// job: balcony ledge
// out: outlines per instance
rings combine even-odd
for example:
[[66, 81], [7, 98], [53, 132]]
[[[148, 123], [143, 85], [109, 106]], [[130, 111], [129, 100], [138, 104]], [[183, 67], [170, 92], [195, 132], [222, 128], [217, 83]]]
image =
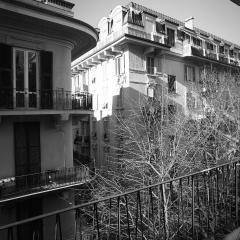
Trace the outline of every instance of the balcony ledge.
[[76, 109], [74, 110], [62, 110], [36, 109], [27, 109], [19, 110], [15, 109], [11, 110], [11, 109], [9, 110], [0, 110], [0, 116], [20, 116], [24, 115], [28, 116], [33, 115], [62, 115], [66, 114], [75, 115], [80, 115], [93, 114], [93, 110]]

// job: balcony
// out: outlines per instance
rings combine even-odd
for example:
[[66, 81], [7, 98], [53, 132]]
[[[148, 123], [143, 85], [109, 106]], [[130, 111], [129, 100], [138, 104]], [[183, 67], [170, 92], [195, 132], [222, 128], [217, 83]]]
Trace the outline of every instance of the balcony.
[[0, 203], [6, 202], [11, 200], [18, 199], [26, 197], [33, 195], [42, 194], [47, 192], [56, 191], [56, 190], [69, 188], [69, 187], [83, 184], [91, 180], [91, 175], [88, 167], [84, 166], [69, 168], [65, 168], [58, 170], [49, 170], [44, 172], [25, 175], [19, 176], [8, 177], [0, 180]]
[[183, 49], [183, 56], [186, 57], [190, 57], [194, 56], [199, 57], [203, 57], [210, 60], [217, 61], [221, 63], [228, 64], [235, 66], [240, 66], [240, 61], [233, 57], [231, 58], [226, 55], [221, 53], [217, 53], [214, 51], [206, 49], [201, 48], [203, 47], [196, 46], [190, 43], [186, 44], [184, 44]]
[[[48, 224], [47, 233], [55, 239], [65, 239], [66, 234], [74, 239], [186, 239], [223, 239], [226, 234], [239, 226], [239, 208], [240, 204], [239, 181], [239, 160], [212, 168], [155, 184], [98, 200], [81, 204], [51, 213], [44, 214], [0, 227], [0, 232], [1, 240], [17, 240], [16, 234], [19, 226], [34, 226], [33, 223], [37, 221], [47, 221]], [[40, 235], [41, 228], [30, 228], [32, 237]], [[67, 213], [71, 213], [72, 219], [69, 224], [63, 223]]]
[[62, 0], [42, 0], [43, 3], [57, 7], [60, 7], [65, 8], [71, 10], [74, 6], [74, 4], [70, 2]]
[[101, 56], [100, 56], [103, 49], [107, 51], [106, 46], [109, 46], [109, 49], [111, 49], [111, 44], [127, 36], [128, 37], [138, 38], [140, 40], [147, 41], [154, 44], [160, 44], [163, 46], [161, 47], [169, 48], [166, 37], [162, 34], [157, 33], [155, 32], [151, 33], [147, 33], [142, 27], [135, 24], [129, 23], [125, 23], [119, 31], [112, 32], [112, 33], [107, 36], [102, 40], [98, 42], [96, 47], [81, 57], [78, 61], [80, 62], [84, 61], [85, 66], [87, 68], [89, 64], [86, 60], [89, 56], [90, 57], [95, 54], [98, 53], [100, 54], [99, 56], [101, 60]]
[[44, 110], [68, 110], [66, 111], [73, 110], [92, 110], [92, 95], [84, 92], [79, 92], [73, 93], [70, 91], [66, 91], [62, 88], [57, 90], [50, 90], [38, 91], [31, 92], [27, 90], [20, 91], [16, 91], [16, 89], [0, 89], [0, 116], [3, 111], [7, 112], [22, 111], [27, 111], [32, 112], [37, 111], [40, 113]]

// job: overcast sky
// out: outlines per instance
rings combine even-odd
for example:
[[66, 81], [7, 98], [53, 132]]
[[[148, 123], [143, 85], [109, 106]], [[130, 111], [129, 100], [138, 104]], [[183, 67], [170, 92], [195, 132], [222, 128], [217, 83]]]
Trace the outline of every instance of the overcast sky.
[[[182, 21], [191, 16], [195, 17], [195, 25], [203, 30], [207, 31], [234, 43], [240, 45], [240, 6], [236, 5], [229, 0], [135, 0], [134, 2], [155, 10]], [[88, 23], [94, 27], [97, 27], [98, 22], [102, 17], [107, 16], [114, 7], [118, 5], [125, 5], [131, 1], [128, 0], [71, 0], [75, 5], [74, 9], [75, 17]]]

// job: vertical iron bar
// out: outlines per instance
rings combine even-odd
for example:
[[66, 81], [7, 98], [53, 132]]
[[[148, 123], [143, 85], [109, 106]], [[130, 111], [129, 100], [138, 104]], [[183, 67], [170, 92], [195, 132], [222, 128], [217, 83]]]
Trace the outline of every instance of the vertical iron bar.
[[74, 236], [75, 234], [74, 239], [76, 240], [78, 239], [77, 234], [79, 229], [79, 239], [82, 240], [81, 226], [80, 211], [79, 209], [76, 209], [75, 216], [75, 221]]
[[112, 206], [112, 200], [110, 197], [109, 204], [109, 219], [108, 230], [107, 239], [111, 238], [110, 237], [110, 230], [111, 226], [110, 228], [111, 224], [111, 216], [112, 212], [111, 214]]
[[100, 234], [99, 223], [98, 214], [97, 203], [94, 203], [94, 210], [96, 218], [97, 231], [98, 239], [100, 239]]
[[8, 228], [8, 240], [13, 240], [13, 228], [11, 227], [12, 228]]
[[164, 196], [165, 192], [164, 194], [165, 189], [165, 185], [163, 184], [160, 185], [161, 195], [162, 204], [163, 214], [163, 219], [164, 235], [164, 239], [167, 239], [167, 235], [166, 224], [166, 219], [165, 204], [165, 198]]
[[121, 236], [120, 237], [121, 232], [121, 228], [120, 223], [121, 218], [120, 213], [121, 215], [120, 210], [120, 197], [118, 197], [117, 200], [117, 206], [118, 214], [117, 212], [118, 216], [118, 222], [117, 220], [118, 224], [118, 240], [120, 240]]
[[153, 231], [153, 239], [155, 240], [156, 239], [155, 234], [155, 223], [154, 214], [153, 199], [152, 190], [153, 189], [149, 188], [150, 200], [151, 209], [152, 213], [152, 217]]
[[238, 172], [239, 163], [235, 164], [235, 206], [236, 222], [236, 226], [238, 226], [239, 219], [238, 204], [238, 196], [239, 188], [238, 190], [239, 186], [238, 177], [239, 170]]
[[143, 238], [143, 221], [142, 217], [141, 204], [141, 200], [140, 191], [137, 192], [138, 196], [136, 197], [138, 197], [139, 207], [140, 216], [141, 230], [142, 240]]
[[181, 201], [179, 200], [181, 200], [180, 196], [181, 192], [181, 187], [180, 182], [181, 184], [181, 179], [179, 180], [178, 195], [178, 228], [177, 232], [179, 232], [180, 226], [180, 209]]
[[195, 183], [194, 176], [192, 176], [192, 236], [193, 240], [194, 238], [195, 233], [194, 235], [195, 228], [194, 224], [195, 218], [195, 208], [194, 210], [195, 206], [195, 194], [194, 196], [195, 192]]
[[55, 240], [59, 239], [57, 238], [58, 234], [59, 231], [60, 240], [64, 239], [62, 237], [62, 236], [61, 221], [60, 216], [58, 213], [56, 216], [55, 231]]
[[128, 232], [128, 239], [131, 240], [130, 233], [130, 228], [129, 217], [128, 204], [127, 195], [125, 195], [126, 209], [127, 214], [127, 218]]
[[135, 226], [136, 229], [135, 230], [135, 239], [137, 240], [137, 235], [138, 221], [138, 198], [137, 196], [137, 200], [136, 213]]
[[158, 212], [159, 226], [159, 238], [161, 238], [161, 234], [160, 236], [161, 232], [161, 199], [160, 201], [161, 192], [160, 185], [158, 185], [158, 202], [157, 206], [158, 208]]

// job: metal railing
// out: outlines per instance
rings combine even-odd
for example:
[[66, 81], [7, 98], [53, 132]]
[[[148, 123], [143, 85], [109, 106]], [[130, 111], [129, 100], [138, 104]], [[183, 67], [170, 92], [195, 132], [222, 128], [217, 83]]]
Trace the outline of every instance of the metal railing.
[[39, 91], [31, 92], [27, 89], [22, 91], [18, 91], [15, 89], [6, 89], [0, 88], [0, 110], [27, 110], [25, 109], [34, 110], [44, 109], [61, 110], [72, 110], [79, 109], [88, 110], [92, 109], [92, 95], [88, 93], [83, 92], [79, 92], [73, 93], [70, 91], [65, 91], [64, 89], [52, 90], [43, 90]]
[[[1, 240], [12, 240], [16, 239], [17, 229], [21, 226], [27, 225], [39, 221], [48, 222], [48, 230], [47, 234], [56, 237], [53, 239], [165, 239], [202, 239], [208, 237], [216, 237], [213, 239], [220, 239], [226, 233], [225, 229], [230, 230], [239, 226], [239, 162], [237, 161], [174, 179], [166, 181], [117, 195], [75, 206], [66, 209], [20, 221], [0, 227]], [[72, 224], [62, 223], [69, 212], [72, 217]], [[32, 239], [37, 240], [33, 237], [40, 234], [37, 229], [31, 229]]]
[[61, 0], [42, 0], [42, 2], [46, 4], [50, 4], [63, 7], [66, 8], [70, 10], [73, 8], [75, 4], [72, 3], [67, 1]]
[[230, 64], [236, 66], [240, 66], [240, 63], [238, 59], [236, 58], [231, 58], [224, 54], [218, 53], [208, 50], [205, 49], [201, 47], [197, 47], [190, 43], [186, 43], [188, 44], [184, 44], [183, 49], [183, 55], [186, 56], [194, 56], [205, 57], [211, 59], [216, 60], [223, 63]]
[[91, 179], [91, 175], [89, 172], [89, 168], [83, 165], [83, 166], [74, 167], [70, 168], [65, 168], [58, 170], [50, 170], [43, 172], [25, 175], [9, 177], [0, 180], [0, 202], [4, 202], [8, 199], [16, 198], [22, 198], [27, 195], [34, 193], [40, 193], [45, 191], [49, 191], [54, 189], [67, 187], [69, 185], [75, 185], [78, 183], [85, 183]]

